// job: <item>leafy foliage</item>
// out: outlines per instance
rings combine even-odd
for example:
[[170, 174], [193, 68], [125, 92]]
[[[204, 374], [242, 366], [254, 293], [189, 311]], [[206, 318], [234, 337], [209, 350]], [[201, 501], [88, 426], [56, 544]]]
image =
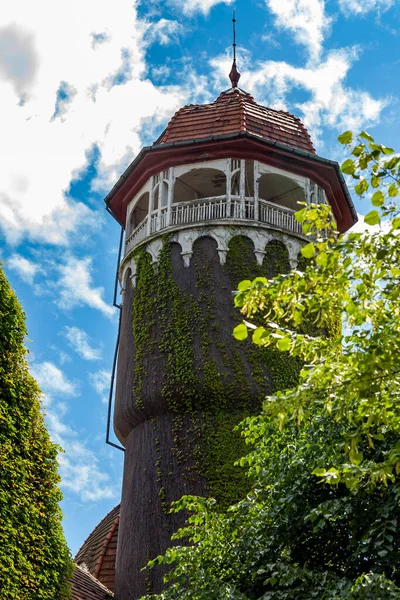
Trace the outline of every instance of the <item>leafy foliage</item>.
[[40, 409], [40, 392], [27, 367], [24, 339], [26, 334], [24, 314], [0, 267], [0, 587], [2, 600], [47, 600], [70, 598], [68, 581], [73, 567], [62, 531], [59, 503], [61, 494], [57, 486], [59, 479], [56, 460], [58, 448], [50, 441]]
[[[299, 385], [266, 398], [261, 416], [246, 418], [239, 427], [251, 451], [240, 463], [256, 483], [246, 498], [223, 513], [212, 499], [184, 497], [173, 510], [188, 509], [191, 513], [186, 526], [175, 535], [190, 544], [172, 548], [154, 563], [174, 564], [167, 577], [168, 586], [158, 599], [304, 600], [312, 599], [400, 599], [399, 538], [396, 531], [400, 522], [400, 412], [400, 301], [400, 208], [396, 201], [400, 186], [400, 159], [390, 148], [380, 145], [365, 131], [354, 142], [352, 132], [344, 132], [338, 141], [350, 145], [351, 157], [342, 164], [342, 171], [355, 179], [355, 193], [361, 196], [371, 192], [372, 210], [365, 216], [365, 223], [380, 227], [339, 236], [329, 207], [316, 205], [302, 208], [295, 216], [311, 239], [302, 250], [304, 268], [269, 279], [260, 276], [240, 283], [234, 300], [246, 320], [233, 331], [238, 341], [250, 337], [259, 348], [273, 348], [303, 361]], [[343, 315], [343, 333], [327, 336], [332, 312]]]

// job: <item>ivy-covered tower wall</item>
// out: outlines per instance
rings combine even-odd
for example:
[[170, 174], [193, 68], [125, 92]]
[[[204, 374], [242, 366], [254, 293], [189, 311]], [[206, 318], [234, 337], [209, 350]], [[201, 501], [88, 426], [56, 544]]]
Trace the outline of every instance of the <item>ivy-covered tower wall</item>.
[[189, 267], [184, 265], [181, 246], [165, 236], [156, 263], [143, 245], [135, 254], [137, 269], [134, 288], [128, 271], [124, 297], [119, 364], [115, 426], [124, 439], [126, 450], [117, 570], [117, 598], [138, 598], [146, 592], [161, 590], [162, 571], [140, 572], [147, 561], [165, 550], [170, 544], [170, 535], [183, 524], [184, 514], [169, 515], [170, 503], [185, 494], [211, 495], [224, 507], [245, 495], [251, 484], [234, 462], [247, 451], [234, 427], [246, 415], [258, 410], [267, 393], [290, 386], [296, 381], [299, 365], [295, 360], [271, 350], [260, 351], [249, 343], [237, 343], [231, 333], [241, 317], [233, 307], [232, 292], [240, 280], [261, 275], [271, 276], [290, 268], [287, 247], [278, 237], [266, 244], [262, 265], [257, 263], [252, 240], [233, 228], [225, 263], [221, 265], [216, 239], [206, 234], [195, 241]]
[[330, 203], [340, 231], [344, 231], [357, 219], [337, 164], [317, 156], [307, 132], [297, 117], [258, 105], [250, 95], [234, 86], [211, 104], [180, 108], [155, 144], [142, 150], [105, 199], [109, 211], [125, 229], [125, 250], [119, 273], [123, 296], [114, 419], [114, 431], [126, 450], [116, 566], [116, 600], [136, 600], [146, 593], [161, 591], [163, 574], [160, 568], [142, 571], [149, 560], [164, 552], [171, 543], [171, 535], [184, 523], [185, 513], [169, 513], [171, 503], [186, 494], [213, 496], [222, 508], [244, 496], [251, 484], [241, 469], [233, 464], [247, 451], [234, 426], [246, 416], [258, 411], [266, 394], [295, 384], [300, 365], [287, 355], [234, 340], [232, 333], [241, 316], [234, 308], [232, 292], [241, 280], [274, 275], [296, 267], [301, 246], [308, 241], [294, 215], [300, 202]]

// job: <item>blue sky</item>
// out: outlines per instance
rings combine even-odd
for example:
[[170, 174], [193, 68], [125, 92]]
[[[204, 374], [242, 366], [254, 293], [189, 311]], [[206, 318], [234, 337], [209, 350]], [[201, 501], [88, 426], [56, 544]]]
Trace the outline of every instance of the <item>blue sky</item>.
[[[399, 149], [399, 67], [400, 4], [398, 0], [220, 0], [77, 1], [42, 0], [40, 6], [27, 0], [15, 0], [2, 7], [0, 19], [0, 255], [10, 280], [27, 314], [31, 369], [43, 389], [48, 423], [53, 439], [66, 450], [60, 459], [63, 493], [64, 528], [70, 548], [74, 553], [102, 516], [120, 500], [123, 453], [104, 444], [108, 390], [118, 316], [112, 300], [120, 228], [104, 210], [103, 198], [142, 146], [153, 142], [175, 111], [184, 104], [212, 101], [229, 83], [232, 7], [236, 8], [238, 23], [238, 63], [242, 76], [240, 86], [253, 94], [258, 102], [295, 113], [306, 123], [319, 154], [340, 161], [345, 155], [335, 139], [342, 130], [367, 128], [381, 143]], [[366, 207], [356, 199], [357, 211], [366, 213]]]

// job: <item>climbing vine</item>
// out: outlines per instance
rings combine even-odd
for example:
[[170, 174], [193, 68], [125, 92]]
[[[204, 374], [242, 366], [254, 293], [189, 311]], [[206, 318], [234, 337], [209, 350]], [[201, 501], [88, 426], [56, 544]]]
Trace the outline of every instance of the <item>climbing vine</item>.
[[26, 334], [25, 316], [0, 267], [0, 587], [2, 600], [64, 600], [70, 597], [69, 578], [73, 570], [73, 565], [61, 527], [61, 511], [59, 505], [62, 496], [58, 486], [59, 480], [57, 464], [58, 447], [52, 443], [45, 426], [40, 404], [40, 390], [28, 370], [24, 340]]
[[[134, 378], [133, 392], [137, 409], [156, 410], [147, 405], [145, 386], [151, 385], [159, 390], [161, 410], [174, 414], [172, 429], [173, 443], [170, 452], [184, 468], [185, 478], [203, 477], [207, 483], [210, 495], [216, 498], [222, 507], [229, 505], [245, 495], [251, 484], [234, 462], [246, 452], [244, 442], [234, 427], [245, 417], [259, 410], [266, 393], [289, 387], [297, 381], [300, 365], [296, 359], [289, 359], [277, 351], [269, 349], [259, 351], [249, 343], [237, 344], [231, 336], [232, 325], [240, 320], [240, 315], [234, 313], [231, 302], [226, 309], [232, 320], [222, 322], [218, 317], [216, 296], [220, 282], [216, 280], [215, 267], [231, 291], [243, 279], [271, 272], [286, 272], [288, 268], [287, 248], [279, 242], [267, 246], [262, 266], [257, 263], [251, 242], [246, 237], [236, 236], [230, 242], [226, 263], [222, 268], [213, 262], [212, 254], [207, 253], [201, 244], [196, 244], [191, 264], [192, 286], [178, 282], [174, 276], [172, 255], [174, 246], [166, 236], [156, 264], [152, 264], [151, 257], [143, 247], [136, 253], [137, 281], [133, 302]], [[162, 507], [166, 512], [165, 475], [161, 471], [161, 457], [158, 455], [156, 468]]]

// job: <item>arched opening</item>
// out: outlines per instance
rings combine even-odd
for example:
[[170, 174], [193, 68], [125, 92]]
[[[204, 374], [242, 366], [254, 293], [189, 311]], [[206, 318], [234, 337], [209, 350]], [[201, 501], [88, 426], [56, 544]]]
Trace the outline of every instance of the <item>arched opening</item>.
[[287, 177], [281, 175], [268, 173], [261, 176], [259, 180], [259, 196], [260, 200], [265, 200], [278, 205], [294, 210], [298, 210], [301, 208], [298, 203], [305, 201], [305, 197], [304, 190], [293, 180]]
[[149, 193], [147, 192], [141, 196], [133, 209], [130, 214], [128, 228], [128, 232], [130, 235], [146, 217], [148, 213], [149, 203]]
[[265, 255], [263, 261], [263, 266], [269, 279], [279, 274], [288, 273], [290, 270], [289, 252], [285, 244], [279, 240], [274, 239], [269, 242], [268, 243], [265, 248]]
[[191, 201], [204, 198], [226, 195], [226, 177], [224, 172], [217, 169], [209, 168], [200, 168], [198, 169], [192, 169], [175, 180], [173, 203], [177, 203]]
[[253, 198], [254, 196], [254, 163], [255, 162], [246, 160], [245, 165], [245, 196]]
[[255, 252], [254, 243], [249, 237], [241, 235], [236, 235], [230, 239], [228, 246], [228, 251], [226, 261], [226, 270], [230, 276], [235, 288], [241, 280], [250, 278], [251, 279], [261, 274], [260, 269], [257, 263]]

